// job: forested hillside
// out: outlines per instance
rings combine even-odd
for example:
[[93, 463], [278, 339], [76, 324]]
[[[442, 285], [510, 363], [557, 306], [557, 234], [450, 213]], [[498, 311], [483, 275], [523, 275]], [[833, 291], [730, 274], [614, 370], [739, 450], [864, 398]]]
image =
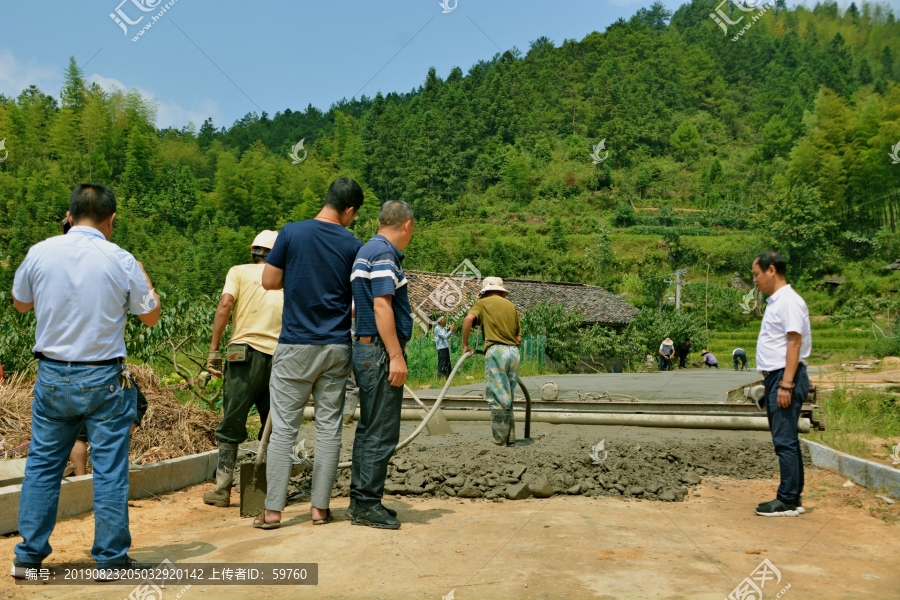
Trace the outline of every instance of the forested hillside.
[[[794, 279], [812, 286], [826, 275], [845, 275], [845, 283], [834, 297], [822, 292], [816, 310], [833, 313], [864, 292], [875, 302], [898, 281], [880, 268], [900, 257], [896, 223], [900, 215], [900, 168], [888, 155], [900, 139], [900, 26], [887, 6], [865, 3], [842, 10], [832, 1], [788, 10], [781, 0], [733, 42], [744, 21], [726, 33], [709, 17], [717, 5], [711, 0], [694, 0], [671, 14], [658, 3], [579, 41], [536, 39], [526, 51], [510, 50], [441, 79], [432, 68], [416, 90], [338, 101], [325, 113], [311, 106], [269, 115], [252, 113], [227, 128], [211, 122], [160, 131], [154, 124], [155, 101], [132, 92], [90, 86], [73, 60], [59, 98], [31, 86], [15, 98], [0, 96], [0, 134], [10, 155], [0, 166], [0, 290], [10, 290], [13, 273], [31, 244], [58, 232], [72, 186], [87, 180], [113, 185], [121, 203], [113, 240], [142, 259], [158, 288], [174, 298], [217, 294], [228, 266], [248, 260], [248, 244], [257, 231], [315, 215], [330, 181], [342, 174], [359, 179], [366, 191], [366, 207], [354, 230], [364, 240], [374, 232], [378, 205], [389, 198], [409, 201], [419, 218], [406, 267], [448, 272], [467, 257], [488, 274], [598, 283], [644, 307], [665, 304], [664, 274], [686, 267], [693, 282], [709, 273], [722, 299], [710, 327], [742, 324], [728, 281], [736, 270], [748, 277], [751, 256], [772, 246], [790, 256]], [[302, 138], [308, 156], [294, 165], [287, 153]], [[607, 158], [596, 165], [589, 153], [603, 139]], [[729, 4], [732, 21], [747, 14]]]

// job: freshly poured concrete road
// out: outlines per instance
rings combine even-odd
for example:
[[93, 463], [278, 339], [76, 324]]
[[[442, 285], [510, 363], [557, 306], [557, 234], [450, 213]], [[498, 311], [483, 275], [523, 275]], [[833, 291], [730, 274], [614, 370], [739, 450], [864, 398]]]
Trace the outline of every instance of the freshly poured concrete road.
[[[735, 371], [729, 368], [714, 369], [689, 369], [667, 372], [558, 375], [527, 377], [522, 378], [533, 400], [540, 399], [540, 388], [546, 381], [553, 381], [558, 385], [560, 398], [578, 398], [576, 391], [598, 394], [605, 391], [633, 396], [643, 401], [697, 401], [724, 402], [728, 391], [736, 387], [750, 384], [760, 380], [762, 375], [754, 371]], [[484, 381], [476, 379], [470, 383], [451, 387], [448, 394], [484, 394]], [[425, 390], [415, 392], [422, 398], [436, 398], [440, 390]], [[454, 382], [462, 382], [464, 378], [458, 376]]]

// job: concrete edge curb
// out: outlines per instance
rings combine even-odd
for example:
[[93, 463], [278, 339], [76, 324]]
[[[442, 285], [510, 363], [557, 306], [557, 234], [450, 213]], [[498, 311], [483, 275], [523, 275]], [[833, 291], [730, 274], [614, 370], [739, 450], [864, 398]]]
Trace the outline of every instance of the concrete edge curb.
[[[211, 451], [146, 465], [141, 470], [129, 472], [129, 499], [139, 499], [176, 490], [214, 478], [217, 465], [218, 450]], [[62, 481], [57, 519], [87, 512], [93, 510], [93, 475], [86, 475], [78, 477], [70, 477]], [[18, 512], [22, 485], [18, 484], [0, 489], [0, 536], [18, 531]]]
[[812, 463], [814, 466], [832, 471], [846, 477], [855, 483], [872, 490], [885, 492], [894, 498], [900, 499], [900, 470], [872, 461], [860, 458], [840, 452], [819, 443], [803, 439], [803, 441], [808, 447]]

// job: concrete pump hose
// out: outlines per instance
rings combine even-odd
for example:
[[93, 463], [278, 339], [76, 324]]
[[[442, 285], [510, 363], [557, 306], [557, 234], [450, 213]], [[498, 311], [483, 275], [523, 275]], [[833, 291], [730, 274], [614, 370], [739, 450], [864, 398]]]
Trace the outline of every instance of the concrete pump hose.
[[[428, 422], [432, 419], [439, 409], [444, 397], [449, 389], [455, 376], [462, 365], [469, 357], [473, 356], [473, 352], [467, 352], [462, 355], [454, 366], [434, 404], [428, 413], [411, 435], [397, 445], [395, 452], [400, 450], [405, 447], [424, 430]], [[424, 406], [424, 404], [408, 386], [404, 386], [405, 388], [419, 404]], [[352, 461], [338, 463], [338, 468], [347, 468], [351, 466]]]

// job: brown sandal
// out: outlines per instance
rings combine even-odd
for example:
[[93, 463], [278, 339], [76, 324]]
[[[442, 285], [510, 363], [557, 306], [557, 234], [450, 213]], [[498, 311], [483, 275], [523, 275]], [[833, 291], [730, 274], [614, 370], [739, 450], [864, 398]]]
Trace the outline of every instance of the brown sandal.
[[326, 509], [326, 517], [323, 519], [313, 519], [312, 522], [313, 525], [322, 525], [330, 523], [333, 521], [333, 517], [332, 512], [330, 509]]
[[[254, 518], [252, 525], [252, 527], [266, 530], [270, 530], [279, 528], [281, 524], [281, 521], [265, 522], [265, 510], [261, 514]], [[263, 518], [260, 521], [260, 515]]]

